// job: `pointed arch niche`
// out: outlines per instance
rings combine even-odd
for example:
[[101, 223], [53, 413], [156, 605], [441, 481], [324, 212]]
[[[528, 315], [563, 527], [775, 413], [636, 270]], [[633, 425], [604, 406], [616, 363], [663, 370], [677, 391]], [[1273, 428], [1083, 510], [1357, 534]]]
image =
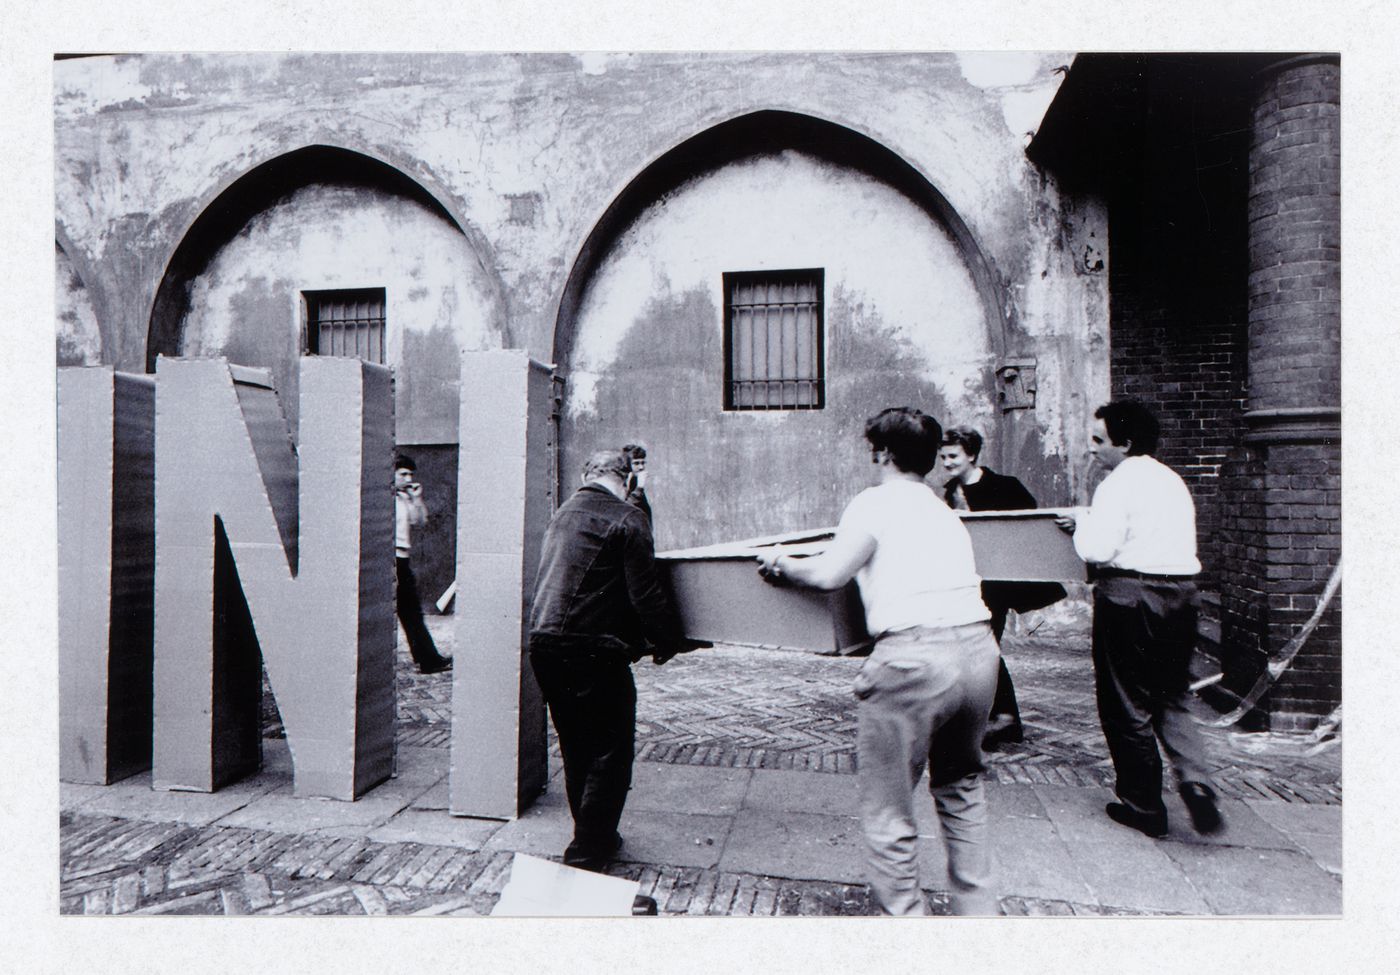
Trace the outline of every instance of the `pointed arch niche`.
[[339, 146], [313, 145], [282, 154], [254, 168], [220, 191], [193, 222], [168, 264], [151, 310], [146, 368], [153, 371], [156, 355], [223, 356], [238, 364], [269, 368], [294, 435], [298, 424], [298, 358], [308, 350], [307, 319], [315, 302], [371, 293], [383, 296], [383, 362], [395, 370], [396, 442], [414, 457], [428, 497], [433, 526], [415, 545], [415, 568], [426, 598], [434, 599], [453, 578], [460, 352], [503, 347], [500, 283], [448, 209], [419, 182], [381, 160]]
[[[994, 277], [964, 221], [925, 177], [886, 146], [841, 125], [789, 112], [763, 111], [731, 119], [681, 143], [640, 172], [607, 208], [581, 249], [561, 298], [553, 352], [564, 381], [560, 425], [560, 478], [566, 491], [589, 449], [631, 441], [647, 444], [654, 487], [658, 548], [682, 547], [834, 523], [846, 501], [868, 483], [868, 456], [861, 439], [864, 420], [888, 405], [915, 405], [944, 421], [995, 425], [992, 365], [1003, 349], [1003, 316]], [[724, 409], [726, 304], [725, 273], [820, 269], [826, 401], [820, 409], [756, 412]]]

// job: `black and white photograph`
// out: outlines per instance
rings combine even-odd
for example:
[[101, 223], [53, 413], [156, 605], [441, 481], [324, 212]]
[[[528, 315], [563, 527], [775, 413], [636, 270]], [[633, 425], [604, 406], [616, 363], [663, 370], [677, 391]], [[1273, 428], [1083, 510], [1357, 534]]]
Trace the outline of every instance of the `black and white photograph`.
[[[1343, 688], [1376, 687], [1383, 626], [1344, 626], [1343, 592], [1374, 606], [1391, 531], [1381, 498], [1356, 490], [1394, 469], [1389, 445], [1343, 491], [1343, 326], [1374, 376], [1394, 334], [1354, 332], [1352, 219], [1394, 200], [1353, 194], [1353, 104], [1375, 111], [1375, 39], [117, 44], [49, 28], [21, 94], [52, 142], [36, 153], [53, 250], [27, 255], [49, 358], [6, 367], [28, 438], [9, 449], [27, 482], [7, 500], [8, 598], [53, 608], [12, 655], [45, 659], [17, 686], [44, 747], [7, 771], [6, 805], [26, 809], [41, 892], [28, 908], [64, 928], [131, 943], [152, 916], [172, 962], [199, 920], [279, 917], [278, 938], [330, 937], [325, 918], [492, 949], [492, 971], [535, 970], [599, 932], [597, 946], [712, 943], [733, 918], [771, 919], [753, 948], [667, 959], [689, 972], [825, 945], [828, 965], [952, 938], [969, 965], [999, 936], [1018, 965], [1128, 966], [1149, 923], [1236, 971], [1261, 952], [1376, 910], [1375, 861], [1358, 859], [1389, 799], [1364, 782], [1345, 797]], [[1343, 585], [1343, 516], [1368, 537]]]

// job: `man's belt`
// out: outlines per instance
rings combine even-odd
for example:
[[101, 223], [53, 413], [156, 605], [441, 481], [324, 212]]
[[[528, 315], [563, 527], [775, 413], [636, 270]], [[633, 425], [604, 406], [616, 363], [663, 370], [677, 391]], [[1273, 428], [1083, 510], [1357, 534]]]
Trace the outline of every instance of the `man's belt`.
[[1092, 581], [1110, 578], [1128, 578], [1151, 582], [1166, 582], [1170, 583], [1193, 582], [1196, 578], [1196, 574], [1157, 574], [1113, 567], [1107, 567], [1091, 566], [1089, 576]]

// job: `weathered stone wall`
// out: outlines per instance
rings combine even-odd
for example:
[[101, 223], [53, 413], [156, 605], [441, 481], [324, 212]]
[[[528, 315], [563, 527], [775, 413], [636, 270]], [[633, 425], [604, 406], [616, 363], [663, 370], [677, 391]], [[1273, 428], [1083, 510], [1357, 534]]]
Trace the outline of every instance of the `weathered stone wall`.
[[[55, 64], [56, 230], [81, 280], [102, 335], [101, 360], [135, 372], [149, 367], [155, 302], [178, 250], [200, 216], [229, 204], [230, 235], [190, 277], [181, 349], [222, 352], [292, 378], [299, 291], [328, 287], [387, 287], [401, 443], [448, 443], [455, 421], [451, 368], [463, 348], [517, 347], [561, 366], [568, 398], [560, 445], [566, 458], [587, 439], [639, 436], [656, 452], [662, 541], [714, 540], [754, 529], [829, 522], [866, 473], [858, 423], [884, 405], [910, 398], [948, 420], [987, 425], [990, 463], [1024, 478], [1045, 504], [1081, 497], [1087, 415], [1108, 393], [1106, 273], [1093, 256], [1107, 238], [1105, 210], [1094, 200], [1067, 197], [1024, 158], [1025, 140], [1058, 85], [1063, 55], [805, 55], [676, 53], [639, 55], [163, 55], [87, 58]], [[687, 256], [681, 228], [709, 229], [746, 193], [748, 212], [727, 216], [770, 227], [774, 209], [821, 199], [800, 220], [818, 228], [798, 266], [828, 267], [828, 377], [834, 395], [821, 418], [721, 416], [719, 273], [792, 265], [774, 235], [705, 242]], [[882, 146], [947, 203], [942, 218], [910, 203], [883, 178], [842, 168], [791, 145], [779, 154], [712, 167], [696, 161], [697, 182], [634, 223], [669, 238], [656, 254], [622, 233], [602, 243], [608, 252], [564, 343], [556, 335], [562, 299], [584, 244], [629, 184], [672, 148], [721, 123], [761, 110], [811, 116]], [[243, 214], [230, 188], [263, 164], [315, 144], [337, 147], [393, 170], [416, 188], [307, 178], [269, 203]], [[991, 404], [993, 371], [1005, 356], [1036, 359], [1036, 409], [1003, 414]], [[612, 329], [618, 354], [591, 361], [587, 344]], [[755, 490], [768, 471], [799, 492], [775, 507], [777, 489]], [[688, 225], [671, 206], [694, 207]]]

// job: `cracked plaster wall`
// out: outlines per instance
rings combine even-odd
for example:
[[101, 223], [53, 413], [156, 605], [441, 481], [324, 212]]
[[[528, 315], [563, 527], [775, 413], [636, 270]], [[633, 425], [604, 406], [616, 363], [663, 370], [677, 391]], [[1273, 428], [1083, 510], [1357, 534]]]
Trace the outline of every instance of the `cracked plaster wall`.
[[[140, 372], [151, 305], [166, 265], [190, 224], [223, 188], [261, 162], [311, 143], [334, 144], [384, 160], [420, 183], [460, 224], [473, 270], [446, 271], [482, 281], [481, 313], [506, 344], [550, 361], [560, 297], [580, 247], [611, 202], [651, 161], [696, 133], [743, 113], [771, 109], [804, 113], [848, 127], [887, 146], [934, 186], [962, 218], [986, 259], [1004, 318], [1005, 352], [1039, 359], [1037, 408], [1004, 417], [995, 459], [1027, 480], [1047, 504], [1083, 496], [1082, 461], [1092, 407], [1108, 395], [1106, 272], [1080, 266], [1088, 241], [1106, 242], [1107, 222], [1098, 202], [1066, 195], [1025, 159], [1024, 145], [1059, 83], [1066, 54], [738, 54], [344, 54], [132, 55], [71, 60], [55, 63], [56, 208], [58, 223], [88, 266], [102, 268], [94, 306], [110, 314], [105, 361]], [[715, 284], [702, 296], [690, 282], [645, 296], [647, 301], [714, 322]], [[828, 315], [871, 315], [864, 293], [829, 287]], [[639, 399], [639, 412], [662, 410], [670, 388], [655, 388]], [[852, 425], [867, 414], [863, 406], [840, 421]], [[711, 354], [697, 344], [695, 362]]]
[[[646, 211], [620, 237], [583, 298], [563, 410], [561, 467], [569, 479], [593, 446], [639, 440], [647, 445], [658, 546], [683, 547], [835, 523], [846, 501], [869, 482], [869, 462], [862, 434], [864, 419], [888, 405], [915, 405], [947, 422], [994, 423], [989, 383], [992, 355], [983, 309], [971, 278], [950, 236], [911, 200], [868, 176], [789, 151], [727, 166], [695, 180]], [[827, 397], [823, 411], [723, 411], [723, 272], [814, 267], [824, 269]]]
[[395, 371], [397, 441], [404, 444], [456, 443], [459, 384], [457, 361], [460, 349], [500, 348], [500, 338], [485, 319], [484, 283], [459, 232], [420, 204], [371, 189], [317, 184], [303, 187], [256, 216], [212, 258], [205, 270], [192, 283], [180, 354], [225, 356], [238, 363], [271, 368], [283, 408], [295, 430], [297, 411], [297, 360], [303, 341], [303, 290], [385, 288], [386, 361]]
[[102, 341], [95, 310], [86, 285], [61, 245], [55, 247], [56, 358], [57, 366], [99, 365], [102, 361]]

